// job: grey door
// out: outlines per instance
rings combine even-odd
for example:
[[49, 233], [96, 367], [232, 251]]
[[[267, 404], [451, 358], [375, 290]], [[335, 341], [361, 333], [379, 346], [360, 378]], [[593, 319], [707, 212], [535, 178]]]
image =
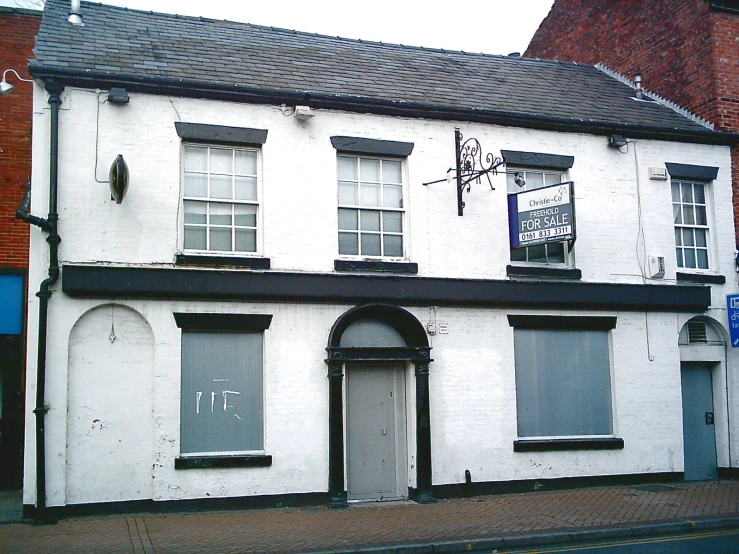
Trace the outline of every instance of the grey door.
[[347, 456], [348, 500], [377, 500], [407, 497], [406, 448], [405, 442], [404, 375], [402, 366], [362, 366], [348, 369], [346, 394], [347, 426]]
[[684, 479], [688, 481], [717, 479], [717, 465], [712, 386], [711, 364], [682, 362], [681, 368], [684, 444]]

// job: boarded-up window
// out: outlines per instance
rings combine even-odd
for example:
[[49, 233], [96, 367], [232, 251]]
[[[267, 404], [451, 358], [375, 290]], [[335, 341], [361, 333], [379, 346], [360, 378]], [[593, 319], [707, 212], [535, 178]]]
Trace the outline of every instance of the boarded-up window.
[[608, 331], [532, 329], [515, 329], [514, 336], [518, 431], [518, 437], [544, 437], [612, 434], [612, 408], [608, 335]]
[[181, 454], [228, 453], [263, 451], [263, 333], [245, 332], [199, 332], [183, 330], [182, 337], [181, 442]]

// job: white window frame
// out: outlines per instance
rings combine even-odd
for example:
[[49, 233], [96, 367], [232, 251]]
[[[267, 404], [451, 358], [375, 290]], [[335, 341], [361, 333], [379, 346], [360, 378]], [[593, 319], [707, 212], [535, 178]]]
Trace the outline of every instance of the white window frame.
[[[179, 227], [181, 236], [180, 241], [180, 250], [188, 254], [233, 257], [257, 257], [262, 256], [263, 209], [262, 204], [262, 155], [261, 148], [257, 147], [183, 141], [181, 148], [181, 197], [180, 206], [181, 220]], [[235, 189], [236, 177], [254, 178], [256, 182], [256, 200], [226, 199], [210, 197], [210, 179], [212, 174], [210, 170], [210, 155], [211, 149], [231, 150], [233, 159], [235, 151], [252, 152], [256, 153], [256, 170], [254, 174], [236, 174], [233, 164], [231, 178], [232, 196], [235, 196]], [[250, 206], [256, 206], [256, 226], [244, 225], [235, 225], [235, 214], [232, 207], [232, 217], [230, 226], [209, 224], [208, 219], [211, 205]], [[193, 147], [200, 148], [207, 148], [208, 154], [208, 167], [206, 172], [185, 171], [186, 165], [186, 150]], [[206, 175], [208, 196], [189, 196], [185, 194], [185, 173], [197, 173]], [[221, 250], [209, 249], [210, 235], [209, 229], [214, 228], [231, 228], [231, 244], [232, 250]], [[185, 231], [187, 226], [198, 227], [204, 227], [206, 231], [206, 249], [186, 248], [185, 239]], [[189, 201], [206, 203], [206, 224], [201, 224], [186, 223], [185, 203]], [[255, 250], [236, 250], [235, 229], [255, 229]]]
[[[677, 271], [689, 273], [717, 273], [718, 269], [714, 242], [713, 199], [713, 191], [712, 182], [695, 179], [671, 178], [670, 187], [670, 197], [673, 210], [673, 242], [675, 246], [676, 264]], [[694, 250], [697, 255], [697, 250], [705, 250], [707, 259], [707, 268], [698, 267], [698, 259], [696, 254], [695, 267], [680, 265], [681, 260], [678, 256], [678, 249], [682, 250], [682, 259], [684, 263], [684, 251], [686, 246], [683, 240], [678, 244], [677, 229], [696, 229], [705, 231], [705, 246], [696, 246], [695, 234], [693, 237], [694, 245], [687, 245], [687, 248]], [[680, 207], [682, 219], [685, 217], [684, 206], [703, 206], [705, 210], [706, 224], [702, 225], [695, 223], [695, 210], [693, 210], [693, 223], [685, 223], [684, 219], [680, 224], [675, 222], [676, 217], [675, 208]], [[683, 184], [690, 184], [693, 195], [695, 194], [695, 184], [703, 186], [705, 204], [696, 203], [694, 196], [692, 202], [688, 203], [683, 202], [682, 191]], [[676, 184], [680, 189], [679, 202], [674, 202], [673, 189]]]
[[[337, 207], [337, 250], [339, 259], [387, 261], [404, 261], [408, 259], [409, 254], [408, 212], [406, 162], [404, 158], [338, 152], [336, 159]], [[361, 172], [361, 160], [380, 161], [380, 183], [369, 182], [380, 186], [380, 206], [363, 206], [361, 200], [361, 186], [363, 182]], [[348, 254], [340, 252], [341, 245], [339, 235], [343, 233], [355, 233], [353, 229], [340, 229], [340, 218], [339, 214], [341, 209], [357, 211], [357, 254]], [[363, 254], [361, 250], [361, 239], [363, 234], [380, 235], [381, 255]], [[401, 207], [383, 207], [385, 185], [401, 186]], [[380, 213], [380, 231], [365, 231], [361, 229], [361, 215], [362, 211], [367, 212], [371, 211]], [[339, 173], [339, 163], [342, 158], [356, 160], [358, 166], [357, 179], [341, 179]], [[384, 255], [385, 246], [384, 241], [384, 236], [400, 236], [402, 241], [402, 253], [398, 256]], [[342, 182], [357, 184], [357, 204], [341, 203], [341, 195], [340, 188]], [[384, 162], [391, 162], [400, 164], [400, 183], [385, 182], [382, 168]], [[401, 213], [401, 232], [384, 231], [384, 218], [382, 214], [386, 212]]]
[[[530, 187], [526, 177], [528, 173], [535, 173], [542, 174], [542, 186], [546, 186], [561, 183], [568, 182], [567, 170], [534, 168], [526, 167], [506, 167], [506, 182], [507, 194], [511, 194], [525, 191], [534, 190], [542, 187]], [[564, 249], [563, 261], [528, 261], [528, 254], [531, 248], [545, 247], [546, 252], [549, 247], [549, 243], [543, 245], [531, 246], [525, 246], [515, 250], [525, 250], [527, 258], [527, 260], [512, 260], [513, 249], [509, 248], [509, 260], [512, 265], [539, 267], [545, 266], [567, 268], [574, 267], [575, 263], [574, 256], [574, 244], [571, 249], [567, 241], [550, 244], [562, 244]], [[522, 174], [526, 183], [522, 188], [517, 185], [511, 185], [512, 176], [518, 174]], [[558, 181], [547, 184], [547, 176], [559, 176]]]

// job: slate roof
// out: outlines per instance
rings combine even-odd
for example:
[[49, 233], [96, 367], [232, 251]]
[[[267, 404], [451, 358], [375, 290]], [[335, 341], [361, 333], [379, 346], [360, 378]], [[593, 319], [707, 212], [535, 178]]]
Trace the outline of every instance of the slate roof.
[[67, 81], [167, 86], [193, 96], [199, 91], [220, 91], [254, 96], [275, 103], [286, 98], [304, 99], [310, 105], [389, 113], [467, 120], [488, 120], [530, 127], [547, 121], [552, 125], [581, 125], [609, 129], [648, 129], [703, 137], [711, 143], [718, 134], [660, 104], [634, 101], [634, 90], [590, 65], [439, 50], [338, 38], [248, 24], [140, 11], [83, 1], [81, 11], [85, 26], [77, 27], [67, 23], [69, 0], [47, 0], [30, 70], [35, 77], [66, 76]]

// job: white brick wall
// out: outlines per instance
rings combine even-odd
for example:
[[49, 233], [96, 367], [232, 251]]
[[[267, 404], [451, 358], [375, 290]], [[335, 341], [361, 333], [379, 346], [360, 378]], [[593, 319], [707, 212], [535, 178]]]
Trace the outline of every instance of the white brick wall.
[[[65, 90], [61, 116], [59, 169], [60, 255], [63, 263], [170, 265], [180, 248], [180, 140], [173, 125], [180, 115], [181, 121], [269, 129], [262, 157], [263, 254], [271, 259], [273, 270], [331, 272], [337, 253], [337, 216], [336, 154], [328, 137], [343, 135], [414, 142], [416, 147], [407, 162], [407, 247], [409, 260], [418, 263], [420, 276], [504, 279], [508, 256], [505, 176], [495, 176], [495, 192], [483, 184], [473, 185], [463, 217], [458, 217], [454, 187], [444, 183], [423, 187], [422, 182], [442, 178], [454, 162], [454, 126], [459, 125], [466, 137], [477, 136], [486, 152], [504, 149], [575, 155], [575, 164], [568, 176], [576, 183], [577, 228], [576, 263], [586, 282], [643, 283], [638, 257], [648, 252], [666, 256], [666, 282], [674, 281], [676, 271], [669, 182], [648, 180], [648, 168], [668, 161], [721, 167], [713, 187], [715, 224], [712, 228], [714, 268], [728, 278], [726, 286], [714, 286], [713, 306], [709, 313], [725, 328], [725, 294], [736, 291], [729, 148], [638, 140], [623, 154], [607, 147], [605, 137], [462, 123], [416, 120], [322, 111], [305, 124], [285, 116], [279, 108], [133, 94], [129, 106], [100, 105], [97, 178], [104, 180], [115, 156], [123, 153], [132, 175], [129, 194], [120, 206], [111, 201], [107, 185], [94, 182], [96, 95], [93, 90]], [[154, 352], [151, 370], [153, 422], [129, 427], [125, 433], [152, 439], [150, 494], [155, 500], [326, 491], [328, 474], [328, 385], [324, 351], [330, 327], [350, 305], [332, 305], [134, 300], [123, 302], [152, 326]], [[437, 321], [449, 323], [449, 334], [432, 336], [431, 376], [432, 457], [434, 484], [463, 482], [466, 468], [476, 481], [525, 479], [683, 470], [678, 330], [692, 314], [625, 312], [587, 315], [616, 315], [619, 321], [612, 334], [614, 431], [627, 445], [622, 451], [515, 453], [516, 417], [513, 334], [505, 315], [534, 311], [438, 307]], [[265, 448], [274, 461], [270, 468], [174, 471], [173, 461], [179, 452], [180, 333], [171, 314], [178, 311], [274, 314], [272, 326], [265, 333]], [[47, 465], [49, 505], [64, 505], [70, 492], [82, 488], [66, 464], [72, 454], [66, 437], [75, 424], [68, 419], [70, 332], [86, 311], [110, 301], [72, 299], [62, 294], [56, 284], [49, 311]], [[33, 294], [45, 275], [48, 257], [44, 234], [32, 230], [30, 286], [25, 504], [34, 504], [34, 419], [37, 318], [37, 300]], [[48, 113], [43, 92], [37, 88], [34, 121], [33, 214], [46, 215], [48, 182]], [[725, 422], [716, 422], [720, 465], [729, 465], [728, 433]], [[87, 500], [71, 494], [75, 503], [113, 497], [103, 475]], [[736, 357], [728, 352], [729, 398], [739, 395]], [[414, 405], [408, 403], [409, 465], [415, 466]], [[429, 321], [429, 307], [409, 309], [421, 322]], [[732, 438], [732, 464], [739, 458], [739, 435]], [[638, 167], [643, 237], [639, 233], [637, 171]], [[124, 462], [140, 454], [126, 449], [117, 453]], [[739, 422], [737, 402], [729, 400], [732, 419]], [[410, 484], [415, 486], [415, 468], [409, 469]], [[582, 315], [586, 312], [545, 312], [551, 314]], [[412, 371], [406, 383], [410, 392], [413, 386]], [[718, 389], [727, 382], [719, 375]]]
[[[182, 121], [269, 129], [262, 159], [263, 252], [276, 270], [331, 271], [337, 254], [337, 214], [336, 153], [328, 139], [334, 134], [415, 142], [415, 148], [407, 163], [408, 258], [419, 263], [421, 276], [504, 278], [508, 247], [505, 175], [494, 177], [496, 191], [491, 191], [484, 182], [465, 195], [465, 217], [457, 217], [454, 187], [444, 182], [424, 187], [421, 183], [441, 178], [454, 163], [454, 126], [459, 125], [466, 137], [477, 136], [485, 150], [497, 155], [504, 149], [575, 155], [575, 163], [568, 177], [575, 181], [578, 235], [575, 257], [586, 281], [642, 282], [637, 257], [638, 208], [634, 150], [638, 153], [644, 233], [647, 252], [666, 255], [668, 282], [674, 275], [675, 266], [669, 182], [648, 180], [647, 169], [669, 161], [722, 167], [715, 186], [717, 272], [733, 270], [734, 241], [730, 205], [729, 147], [636, 140], [626, 155], [606, 146], [606, 137], [437, 121], [414, 120], [319, 110], [307, 124], [283, 115], [281, 108], [179, 98], [172, 98]], [[111, 201], [107, 185], [94, 182], [96, 96], [93, 91], [73, 89], [65, 92], [60, 133], [60, 210], [61, 258], [66, 262], [96, 262], [169, 265], [181, 247], [180, 215], [180, 140], [173, 125], [178, 118], [168, 97], [132, 94], [129, 106], [100, 103], [98, 178], [106, 181], [108, 169], [117, 154], [123, 154], [131, 172], [130, 192], [121, 206]], [[34, 206], [39, 206], [46, 187], [40, 175], [35, 175]]]

